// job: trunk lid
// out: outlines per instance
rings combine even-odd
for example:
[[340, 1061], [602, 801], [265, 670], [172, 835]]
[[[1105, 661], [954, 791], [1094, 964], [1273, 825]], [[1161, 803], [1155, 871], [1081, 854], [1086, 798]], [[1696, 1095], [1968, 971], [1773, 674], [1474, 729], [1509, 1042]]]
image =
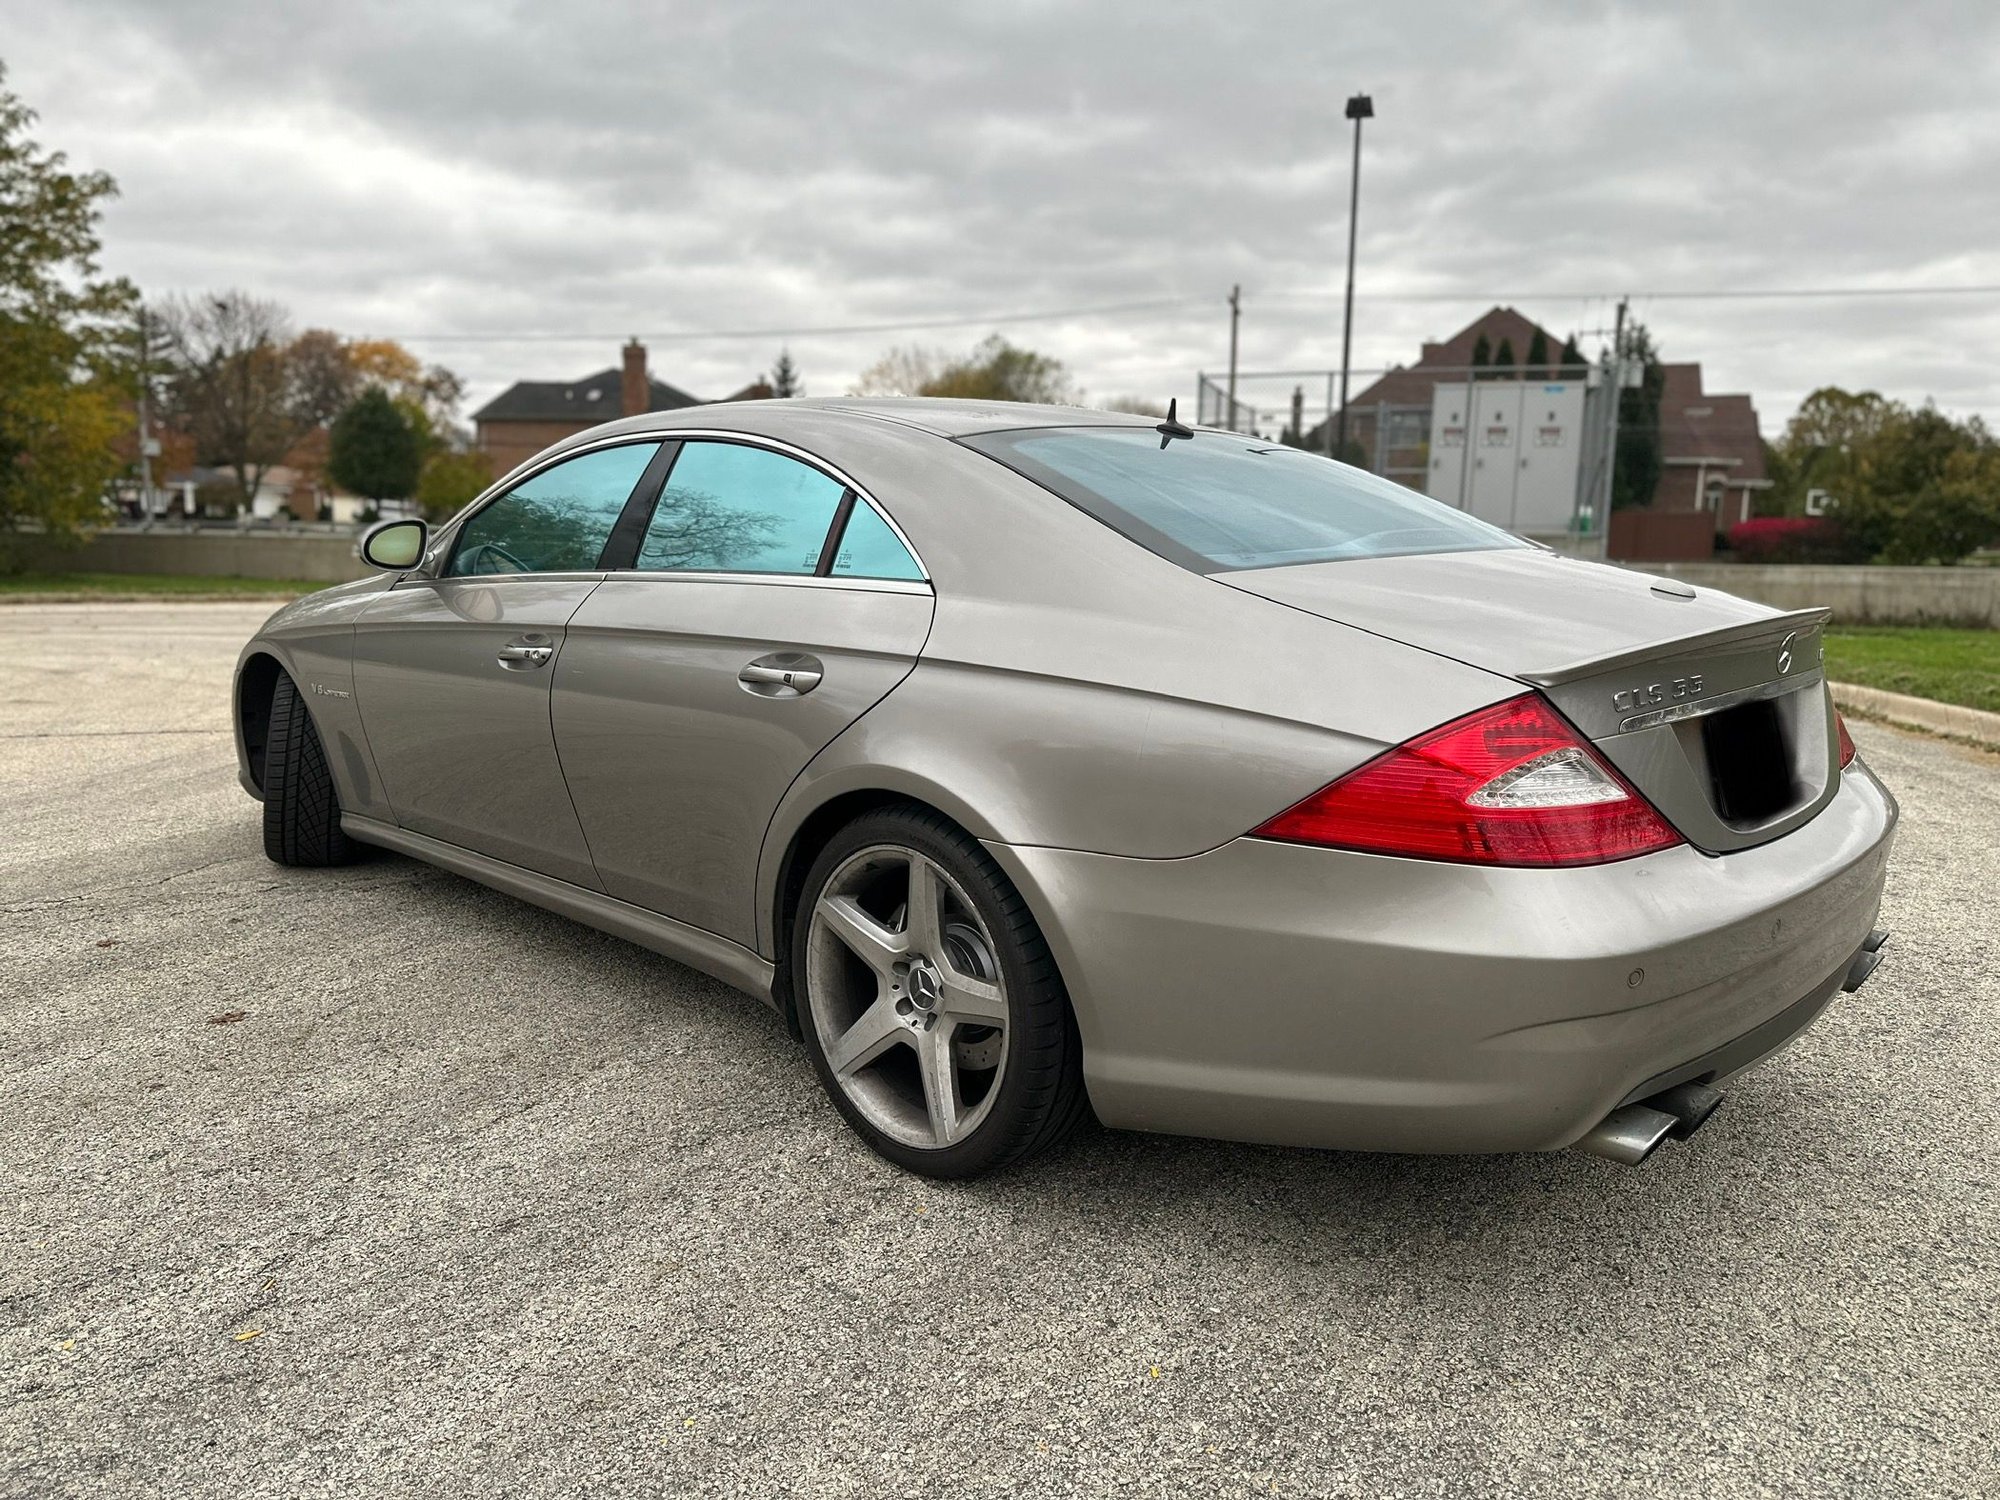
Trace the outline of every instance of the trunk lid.
[[1769, 841], [1807, 822], [1838, 790], [1838, 739], [1821, 657], [1825, 609], [1784, 613], [1716, 591], [1528, 548], [1331, 562], [1210, 575], [1228, 586], [1504, 675], [1541, 690], [1697, 849], [1719, 854]]

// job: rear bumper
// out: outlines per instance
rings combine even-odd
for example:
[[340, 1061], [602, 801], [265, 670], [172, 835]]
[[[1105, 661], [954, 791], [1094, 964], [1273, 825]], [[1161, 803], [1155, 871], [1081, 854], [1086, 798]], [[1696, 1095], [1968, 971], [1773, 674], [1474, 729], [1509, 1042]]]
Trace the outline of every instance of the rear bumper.
[[[1650, 1081], [1712, 1053], [1729, 1057], [1728, 1072], [1783, 1044], [1817, 1014], [1816, 994], [1831, 995], [1875, 922], [1897, 811], [1888, 791], [1857, 761], [1832, 802], [1807, 825], [1771, 843], [1718, 858], [1684, 847], [1613, 865], [1574, 870], [1490, 870], [1240, 839], [1193, 859], [1137, 860], [1042, 848], [989, 845], [1041, 920], [1076, 1004], [1091, 1101], [1105, 1123], [1118, 1127], [1344, 1149], [1453, 1152], [1559, 1149]], [[1773, 1024], [1795, 1006], [1798, 1025]]]

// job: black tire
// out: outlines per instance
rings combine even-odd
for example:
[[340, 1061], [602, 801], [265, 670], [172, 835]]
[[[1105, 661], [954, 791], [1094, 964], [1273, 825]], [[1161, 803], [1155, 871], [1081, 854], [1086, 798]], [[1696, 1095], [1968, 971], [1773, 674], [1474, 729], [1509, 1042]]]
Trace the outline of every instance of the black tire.
[[[1036, 922], [1011, 882], [978, 842], [937, 811], [903, 803], [871, 811], [842, 829], [819, 854], [807, 877], [793, 928], [789, 958], [791, 985], [807, 1050], [823, 1087], [849, 1125], [880, 1156], [914, 1173], [938, 1179], [967, 1179], [997, 1171], [1059, 1146], [1088, 1114], [1077, 1027], [1061, 975]], [[913, 1146], [883, 1133], [862, 1114], [832, 1075], [813, 1015], [808, 985], [808, 951], [813, 910], [831, 877], [856, 852], [882, 843], [903, 846], [930, 858], [964, 889], [991, 939], [1007, 999], [1010, 1038], [1007, 1058], [987, 1117], [966, 1138], [944, 1147]]]
[[306, 703], [288, 675], [280, 672], [273, 691], [263, 771], [264, 816], [263, 831], [265, 853], [270, 860], [289, 867], [323, 867], [350, 864], [363, 857], [366, 847], [349, 838], [340, 827], [340, 805], [323, 747]]

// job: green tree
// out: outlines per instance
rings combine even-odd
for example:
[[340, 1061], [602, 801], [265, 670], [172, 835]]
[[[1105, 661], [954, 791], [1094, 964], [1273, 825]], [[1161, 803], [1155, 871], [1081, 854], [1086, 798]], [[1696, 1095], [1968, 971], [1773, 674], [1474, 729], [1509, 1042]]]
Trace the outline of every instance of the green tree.
[[1977, 417], [1957, 423], [1929, 404], [1915, 410], [1874, 392], [1825, 387], [1809, 394], [1771, 451], [1774, 502], [1784, 514], [1803, 514], [1809, 493], [1819, 491], [1829, 498], [1828, 511], [1854, 559], [1904, 563], [1951, 563], [2000, 538], [2000, 445]]
[[400, 500], [409, 497], [417, 488], [423, 462], [422, 444], [407, 415], [380, 385], [371, 385], [331, 424], [328, 474], [344, 488], [372, 500]]
[[1664, 388], [1664, 373], [1648, 329], [1636, 322], [1626, 326], [1622, 356], [1627, 364], [1636, 363], [1640, 366], [1640, 385], [1620, 389], [1616, 456], [1613, 477], [1613, 508], [1646, 505], [1652, 501], [1662, 470], [1661, 405]]
[[26, 134], [37, 115], [5, 87], [5, 69], [0, 67], [0, 567], [14, 568], [23, 559], [15, 534], [31, 527], [60, 542], [72, 541], [103, 514], [104, 491], [124, 466], [114, 443], [125, 426], [125, 402], [134, 388], [133, 323], [139, 300], [130, 282], [100, 275], [98, 226], [101, 202], [117, 193], [114, 181], [102, 172], [72, 173], [62, 152], [46, 152]]
[[1510, 337], [1502, 337], [1493, 361], [1495, 369], [1500, 379], [1513, 379], [1515, 374], [1515, 356]]
[[486, 456], [476, 450], [444, 450], [433, 452], [425, 459], [414, 497], [426, 517], [434, 521], [448, 520], [481, 494], [492, 482], [491, 466]]
[[1492, 362], [1492, 347], [1488, 336], [1483, 332], [1478, 335], [1472, 350], [1471, 363], [1475, 371], [1490, 366]]
[[1525, 376], [1529, 380], [1543, 380], [1548, 378], [1548, 341], [1545, 333], [1538, 327], [1534, 331], [1527, 350]]
[[771, 373], [770, 380], [773, 396], [780, 399], [799, 397], [805, 394], [803, 383], [796, 366], [787, 349], [783, 349]]
[[1576, 342], [1575, 337], [1571, 336], [1565, 340], [1561, 353], [1560, 376], [1566, 380], [1583, 380], [1587, 374], [1587, 363]]

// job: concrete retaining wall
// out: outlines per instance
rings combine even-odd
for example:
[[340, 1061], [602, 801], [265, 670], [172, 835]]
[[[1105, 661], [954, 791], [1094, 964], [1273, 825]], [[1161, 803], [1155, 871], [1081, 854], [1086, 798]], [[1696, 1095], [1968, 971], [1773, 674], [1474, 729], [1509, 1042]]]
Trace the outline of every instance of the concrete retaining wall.
[[1634, 570], [1681, 579], [1698, 587], [1711, 587], [1780, 608], [1830, 607], [1837, 623], [1948, 624], [2000, 628], [2000, 568], [1980, 566], [1936, 567], [1815, 566], [1661, 562], [1629, 564]]
[[218, 530], [117, 530], [101, 531], [75, 550], [36, 546], [30, 553], [30, 565], [44, 571], [179, 575], [311, 580], [317, 582], [339, 582], [361, 577], [372, 571], [355, 556], [356, 537], [351, 534], [317, 533], [265, 533]]

